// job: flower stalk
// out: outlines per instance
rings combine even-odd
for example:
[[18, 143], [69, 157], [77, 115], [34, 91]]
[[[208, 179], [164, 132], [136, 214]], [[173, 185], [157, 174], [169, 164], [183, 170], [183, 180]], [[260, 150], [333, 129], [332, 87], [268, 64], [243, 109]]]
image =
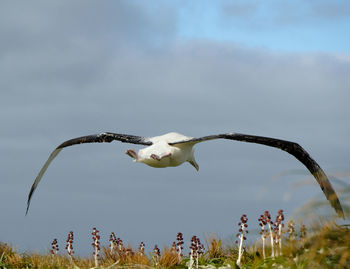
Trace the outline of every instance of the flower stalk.
[[144, 255], [145, 247], [145, 243], [143, 242], [141, 242], [138, 249], [140, 254], [143, 255]]
[[183, 248], [183, 246], [182, 246], [184, 243], [183, 239], [183, 235], [180, 231], [177, 235], [176, 252], [177, 250], [178, 256], [178, 260], [180, 261], [182, 260], [183, 252], [182, 254]]
[[160, 249], [158, 248], [157, 244], [156, 244], [153, 250], [154, 258], [154, 263], [156, 267], [158, 266], [160, 257], [161, 255]]
[[98, 267], [98, 262], [100, 250], [100, 237], [99, 232], [95, 227], [93, 228], [92, 237], [93, 241], [92, 246], [94, 248], [93, 257], [94, 257], [95, 267]]
[[273, 222], [271, 220], [271, 216], [269, 212], [270, 211], [265, 211], [264, 214], [269, 230], [271, 246], [271, 257], [273, 258], [275, 257], [274, 242], [274, 237], [272, 228], [271, 224], [273, 224]]
[[198, 269], [199, 267], [199, 258], [201, 254], [202, 256], [204, 249], [204, 245], [202, 244], [201, 243], [199, 238], [195, 236], [194, 235], [191, 239], [190, 251], [190, 255], [189, 268], [193, 268], [194, 263], [196, 264], [196, 268]]
[[242, 221], [238, 223], [239, 228], [239, 232], [235, 235], [239, 238], [238, 239], [235, 243], [239, 244], [238, 253], [238, 257], [236, 263], [239, 267], [241, 264], [241, 259], [244, 251], [243, 247], [243, 243], [246, 239], [245, 235], [248, 233], [247, 227], [248, 227], [247, 223], [248, 219], [246, 215], [244, 214], [243, 214], [240, 219]]
[[69, 256], [71, 260], [73, 260], [72, 255], [74, 254], [73, 247], [73, 240], [74, 238], [73, 231], [70, 231], [67, 238], [66, 242], [67, 242], [65, 249], [67, 250], [68, 256]]
[[110, 252], [112, 255], [115, 250], [117, 245], [117, 240], [114, 232], [113, 231], [110, 235], [109, 239], [110, 245]]
[[52, 241], [51, 245], [51, 249], [50, 252], [53, 256], [57, 255], [58, 251], [59, 251], [58, 242], [56, 238]]
[[278, 251], [277, 256], [280, 255], [282, 255], [282, 230], [284, 227], [283, 220], [284, 222], [284, 216], [282, 208], [281, 210], [279, 210], [277, 215], [276, 218], [274, 225], [276, 230], [275, 233], [276, 243], [278, 243], [279, 249], [279, 253]]
[[267, 224], [267, 220], [265, 215], [260, 215], [259, 220], [258, 218], [259, 225], [261, 228], [260, 232], [259, 232], [261, 236], [262, 242], [262, 246], [263, 258], [266, 259], [266, 254], [265, 250], [266, 238], [268, 234], [267, 230], [265, 228]]

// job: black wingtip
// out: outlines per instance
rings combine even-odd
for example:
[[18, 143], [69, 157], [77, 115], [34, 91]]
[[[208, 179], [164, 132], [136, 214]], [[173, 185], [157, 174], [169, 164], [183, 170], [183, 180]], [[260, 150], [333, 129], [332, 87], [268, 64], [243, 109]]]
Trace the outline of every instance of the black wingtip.
[[333, 204], [332, 205], [336, 212], [339, 218], [341, 218], [345, 220], [345, 215], [343, 210], [340, 204], [339, 200], [337, 201]]
[[27, 203], [26, 211], [25, 216], [27, 216], [29, 210], [31, 199], [32, 196], [35, 189], [35, 184], [33, 184], [29, 193]]
[[335, 210], [339, 218], [341, 218], [345, 220], [345, 215], [343, 209], [339, 200], [337, 196], [334, 197], [332, 196], [330, 201], [332, 206]]
[[25, 211], [25, 216], [27, 216], [29, 210], [30, 204], [30, 197], [29, 197], [27, 202], [26, 213]]
[[335, 208], [335, 210], [339, 217], [345, 220], [345, 215], [342, 207], [338, 198], [336, 198], [336, 202], [335, 200], [333, 207]]

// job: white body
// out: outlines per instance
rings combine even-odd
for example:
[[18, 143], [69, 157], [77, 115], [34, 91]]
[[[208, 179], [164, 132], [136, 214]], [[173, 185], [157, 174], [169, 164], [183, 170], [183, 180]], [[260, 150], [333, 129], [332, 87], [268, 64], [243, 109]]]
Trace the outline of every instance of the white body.
[[[156, 168], [173, 167], [178, 166], [187, 161], [191, 164], [198, 170], [198, 166], [194, 159], [194, 148], [193, 150], [194, 143], [185, 143], [177, 145], [170, 145], [167, 143], [177, 142], [190, 139], [192, 137], [188, 137], [181, 134], [172, 132], [164, 135], [148, 138], [153, 144], [149, 146], [138, 151], [137, 157], [139, 157], [135, 159], [136, 162], [140, 162]], [[161, 160], [157, 160], [151, 157], [152, 153], [153, 154], [157, 155]]]

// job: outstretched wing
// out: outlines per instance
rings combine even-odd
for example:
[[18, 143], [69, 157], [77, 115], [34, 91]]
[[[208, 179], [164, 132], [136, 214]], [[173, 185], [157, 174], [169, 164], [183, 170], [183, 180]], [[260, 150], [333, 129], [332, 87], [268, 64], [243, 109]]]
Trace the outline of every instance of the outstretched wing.
[[315, 178], [320, 186], [326, 197], [329, 201], [331, 205], [335, 210], [340, 217], [344, 218], [343, 210], [336, 193], [326, 175], [322, 169], [300, 145], [296, 143], [288, 141], [267, 137], [258, 136], [236, 133], [230, 133], [226, 134], [222, 134], [207, 136], [199, 138], [195, 138], [172, 143], [168, 143], [171, 145], [186, 143], [194, 143], [194, 144], [205, 141], [216, 139], [224, 139], [235, 140], [244, 142], [261, 144], [272, 147], [278, 148], [282, 150], [287, 152], [292, 155], [302, 163], [303, 163]]
[[86, 143], [109, 143], [116, 140], [127, 143], [137, 144], [144, 145], [152, 145], [152, 142], [146, 140], [146, 138], [138, 136], [123, 134], [119, 134], [113, 133], [105, 132], [103, 133], [85, 136], [80, 137], [68, 140], [59, 145], [56, 149], [52, 152], [37, 176], [32, 186], [28, 196], [26, 213], [27, 215], [30, 204], [31, 198], [33, 194], [43, 175], [52, 161], [58, 154], [63, 148], [74, 145]]

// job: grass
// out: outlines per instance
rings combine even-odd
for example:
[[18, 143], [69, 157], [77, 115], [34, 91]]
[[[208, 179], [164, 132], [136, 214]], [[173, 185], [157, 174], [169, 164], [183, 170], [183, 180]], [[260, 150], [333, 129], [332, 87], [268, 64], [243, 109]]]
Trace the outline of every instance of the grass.
[[[281, 254], [272, 258], [272, 249], [270, 244], [266, 243], [266, 259], [263, 258], [262, 240], [260, 239], [253, 243], [245, 246], [240, 264], [240, 268], [350, 268], [350, 228], [346, 225], [338, 226], [334, 220], [329, 222], [316, 222], [307, 227], [301, 225], [295, 228], [294, 232], [289, 231], [287, 226], [283, 229]], [[160, 251], [160, 257], [154, 253], [145, 254], [142, 250], [134, 250], [131, 246], [114, 248], [113, 250], [108, 246], [102, 246], [98, 261], [98, 268], [188, 268], [190, 257], [186, 256], [180, 258], [175, 247], [166, 247]], [[53, 254], [48, 250], [47, 254], [29, 253], [18, 253], [8, 244], [0, 243], [0, 268], [96, 268], [94, 256], [88, 257], [70, 256], [65, 253]], [[211, 267], [229, 266], [238, 268], [236, 264], [239, 251], [238, 245], [233, 242], [225, 245], [221, 239], [212, 236], [206, 240], [205, 250], [198, 260], [199, 267]], [[274, 248], [279, 248], [277, 243]], [[193, 268], [196, 268], [196, 263], [194, 263]]]
[[[262, 216], [242, 216], [240, 222], [235, 226], [237, 230], [232, 230], [232, 235], [236, 235], [237, 241], [227, 242], [213, 235], [207, 238], [203, 245], [192, 236], [192, 243], [190, 238], [182, 238], [182, 234], [178, 233], [176, 240], [160, 250], [156, 247], [149, 253], [145, 253], [143, 241], [137, 249], [130, 246], [124, 246], [121, 239], [115, 237], [113, 232], [109, 238], [109, 245], [101, 245], [98, 232], [95, 227], [92, 232], [94, 252], [90, 257], [75, 256], [73, 250], [69, 256], [68, 250], [74, 246], [72, 231], [68, 236], [66, 250], [62, 245], [58, 251], [57, 239], [54, 239], [47, 253], [18, 253], [11, 245], [0, 242], [0, 268], [133, 268], [196, 268], [198, 263], [199, 268], [217, 268], [221, 267], [242, 268], [299, 268], [350, 268], [350, 224], [338, 225], [336, 221], [327, 215], [325, 205], [329, 208], [328, 203], [314, 202], [304, 207], [301, 219], [309, 222], [305, 225], [301, 224], [297, 225], [291, 220], [284, 222], [283, 210], [275, 214], [276, 220], [267, 212], [262, 212]], [[345, 215], [349, 216], [350, 187], [347, 183], [343, 188], [343, 203]], [[248, 224], [260, 224], [261, 230], [259, 234], [250, 235]], [[183, 245], [189, 246], [191, 244], [193, 256], [185, 255], [189, 250], [183, 251]], [[245, 237], [249, 237], [257, 241], [248, 244]], [[313, 215], [316, 211], [318, 215], [317, 222]]]

